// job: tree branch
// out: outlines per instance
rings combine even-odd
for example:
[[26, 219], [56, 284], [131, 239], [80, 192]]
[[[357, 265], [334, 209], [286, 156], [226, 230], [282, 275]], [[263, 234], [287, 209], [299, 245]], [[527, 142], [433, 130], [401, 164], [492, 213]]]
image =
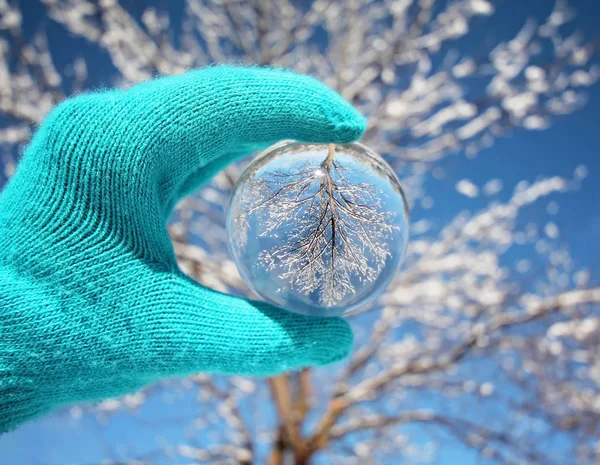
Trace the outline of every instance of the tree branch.
[[397, 379], [407, 375], [430, 373], [447, 369], [465, 357], [477, 344], [484, 335], [488, 337], [494, 333], [506, 328], [528, 323], [564, 308], [579, 305], [600, 302], [600, 288], [568, 291], [540, 302], [529, 307], [519, 314], [503, 313], [487, 324], [478, 324], [474, 326], [463, 340], [437, 358], [429, 354], [418, 356], [415, 360], [384, 371], [352, 387], [342, 394], [332, 400], [329, 407], [319, 422], [315, 431], [309, 442], [309, 448], [319, 448], [327, 444], [333, 427], [344, 412], [352, 405], [380, 390]]

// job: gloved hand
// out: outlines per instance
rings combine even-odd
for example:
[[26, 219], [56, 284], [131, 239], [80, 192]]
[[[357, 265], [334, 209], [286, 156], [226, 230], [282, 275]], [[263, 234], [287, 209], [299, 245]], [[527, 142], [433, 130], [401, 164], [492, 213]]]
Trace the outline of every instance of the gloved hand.
[[125, 91], [115, 90], [78, 96], [57, 106], [42, 124], [0, 197], [0, 433], [63, 404], [105, 398], [131, 392], [158, 379], [201, 371], [267, 376], [290, 369], [333, 362], [346, 356], [352, 343], [352, 332], [342, 319], [306, 317], [274, 308], [264, 303], [242, 300], [202, 287], [179, 271], [166, 225], [175, 203], [237, 157], [282, 139], [344, 143], [360, 138], [366, 121], [337, 94], [311, 78], [286, 71], [221, 66], [143, 83]]

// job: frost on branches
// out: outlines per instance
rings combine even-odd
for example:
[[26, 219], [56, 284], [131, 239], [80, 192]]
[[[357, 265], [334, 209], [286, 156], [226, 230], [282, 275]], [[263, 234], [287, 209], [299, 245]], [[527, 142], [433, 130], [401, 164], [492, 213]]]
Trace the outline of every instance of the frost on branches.
[[[396, 229], [394, 212], [383, 210], [381, 203], [385, 193], [370, 183], [352, 181], [347, 177], [358, 172], [335, 160], [335, 146], [330, 143], [327, 155], [319, 165], [309, 162], [287, 169], [279, 169], [248, 181], [241, 195], [245, 198], [252, 199], [252, 205], [245, 205], [233, 217], [247, 227], [247, 217], [257, 213], [266, 218], [259, 236], [270, 237], [285, 231], [286, 241], [262, 252], [258, 259], [267, 270], [277, 272], [280, 278], [301, 293], [307, 295], [317, 292], [319, 305], [329, 307], [340, 304], [345, 297], [356, 293], [356, 282], [372, 282], [377, 278], [391, 252], [388, 242], [391, 232]], [[247, 240], [247, 230], [242, 226], [243, 233], [239, 237], [240, 243]]]
[[[73, 92], [109, 82], [125, 87], [161, 74], [174, 74], [211, 63], [257, 63], [288, 67], [315, 76], [337, 90], [370, 120], [364, 143], [385, 156], [402, 180], [417, 218], [404, 270], [372, 311], [353, 316], [357, 349], [343, 366], [325, 370], [308, 370], [264, 381], [195, 375], [178, 384], [158, 384], [129, 397], [102, 402], [93, 412], [107, 417], [116, 410], [137, 408], [150, 397], [176, 399], [179, 392], [195, 392], [199, 401], [195, 409], [182, 412], [179, 437], [158, 446], [136, 460], [239, 464], [331, 463], [340, 465], [433, 462], [447, 450], [469, 449], [485, 464], [585, 465], [600, 462], [600, 341], [598, 337], [600, 291], [588, 269], [575, 265], [556, 224], [528, 211], [546, 206], [550, 216], [558, 207], [556, 195], [577, 189], [587, 171], [581, 166], [572, 176], [521, 181], [509, 199], [501, 202], [492, 194], [503, 186], [500, 178], [480, 187], [465, 179], [456, 188], [472, 197], [485, 193], [491, 201], [481, 211], [462, 213], [438, 228], [425, 212], [436, 202], [424, 181], [445, 177], [439, 161], [460, 151], [467, 155], [465, 162], [515, 130], [541, 130], [585, 104], [585, 90], [599, 79], [600, 71], [594, 57], [595, 47], [573, 30], [575, 14], [566, 1], [558, 0], [546, 18], [523, 18], [523, 27], [476, 56], [454, 48], [455, 41], [473, 33], [474, 25], [494, 21], [495, 8], [510, 8], [512, 16], [520, 14], [521, 1], [459, 0], [312, 0], [186, 0], [181, 11], [161, 11], [130, 0], [41, 0], [51, 26], [28, 36], [22, 27], [28, 11], [17, 2], [0, 0], [0, 176], [11, 177], [20, 146], [28, 141], [30, 131], [56, 103]], [[247, 292], [226, 252], [224, 211], [241, 167], [236, 164], [217, 176], [211, 185], [180, 202], [169, 229], [181, 268], [204, 285], [241, 295]], [[56, 50], [68, 46], [44, 31], [69, 32], [72, 62], [57, 67]], [[97, 59], [105, 63], [106, 75], [88, 76], [87, 70]]]

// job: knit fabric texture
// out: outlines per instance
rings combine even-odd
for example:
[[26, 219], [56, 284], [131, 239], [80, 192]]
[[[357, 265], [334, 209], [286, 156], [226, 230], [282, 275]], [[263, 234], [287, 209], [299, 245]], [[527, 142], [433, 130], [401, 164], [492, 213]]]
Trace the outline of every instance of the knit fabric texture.
[[343, 143], [357, 140], [365, 130], [365, 121], [341, 96], [310, 77], [276, 69], [217, 66], [142, 83], [128, 90], [112, 90], [81, 95], [59, 104], [42, 123], [0, 196], [0, 433], [62, 405], [119, 396], [162, 378], [204, 372], [266, 376], [301, 367], [325, 364], [345, 358], [352, 344], [352, 331], [343, 319], [304, 317], [258, 302], [239, 299], [202, 287], [179, 270], [166, 225], [176, 202], [235, 159], [283, 139]]

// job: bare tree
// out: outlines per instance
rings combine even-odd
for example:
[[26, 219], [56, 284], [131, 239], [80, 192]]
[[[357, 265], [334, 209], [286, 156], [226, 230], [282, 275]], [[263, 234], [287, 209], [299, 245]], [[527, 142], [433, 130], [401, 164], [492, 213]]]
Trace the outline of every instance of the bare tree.
[[[285, 240], [260, 253], [259, 260], [269, 271], [274, 272], [291, 288], [307, 296], [316, 292], [318, 296], [314, 303], [330, 307], [340, 305], [344, 299], [356, 293], [357, 282], [369, 283], [376, 279], [392, 253], [391, 240], [392, 233], [400, 231], [395, 212], [382, 210], [382, 199], [388, 195], [370, 182], [350, 180], [349, 176], [357, 176], [371, 165], [359, 166], [358, 161], [351, 167], [345, 162], [335, 159], [336, 145], [329, 144], [327, 154], [321, 162], [307, 161], [285, 169], [278, 169], [256, 178], [250, 178], [240, 192], [241, 200], [238, 210], [233, 213], [234, 222], [239, 222], [241, 233], [238, 237], [239, 246], [243, 247], [248, 235], [249, 216], [260, 215], [262, 228], [254, 233], [264, 237], [285, 236]], [[317, 147], [307, 146], [304, 150], [313, 150]]]
[[[460, 214], [439, 229], [426, 217], [414, 225], [405, 269], [374, 308], [352, 316], [358, 347], [346, 363], [326, 370], [305, 370], [266, 381], [198, 375], [178, 383], [161, 383], [133, 395], [100, 403], [93, 411], [100, 416], [138, 407], [150, 398], [184, 391], [198, 396], [197, 410], [182, 412], [180, 440], [161, 446], [161, 452], [201, 463], [325, 463], [348, 464], [429, 462], [450, 447], [465, 447], [487, 464], [586, 464], [600, 462], [600, 390], [598, 340], [600, 289], [587, 269], [575, 265], [555, 223], [526, 222], [528, 208], [552, 195], [577, 189], [587, 171], [580, 166], [572, 177], [553, 177], [521, 182], [507, 201], [493, 199], [481, 211]], [[42, 0], [50, 19], [72, 35], [74, 51], [81, 40], [112, 64], [113, 83], [121, 86], [211, 63], [235, 62], [270, 64], [312, 74], [340, 92], [370, 120], [364, 142], [387, 158], [402, 180], [415, 212], [425, 211], [435, 201], [422, 181], [445, 176], [439, 160], [462, 150], [469, 158], [518, 129], [545, 130], [555, 118], [577, 111], [585, 102], [585, 91], [600, 75], [594, 60], [595, 46], [567, 28], [575, 16], [566, 1], [558, 0], [545, 21], [529, 19], [514, 37], [502, 38], [483, 55], [453, 49], [454, 41], [468, 35], [474, 23], [494, 14], [496, 5], [488, 0], [366, 0], [297, 2], [289, 0], [186, 0], [180, 24], [171, 24], [176, 14], [118, 0]], [[18, 156], [16, 147], [28, 140], [30, 127], [40, 122], [53, 105], [88, 82], [86, 58], [77, 58], [64, 70], [56, 68], [53, 42], [42, 30], [31, 37], [22, 30], [23, 11], [16, 2], [0, 1], [0, 109], [4, 175], [11, 176]], [[201, 283], [225, 292], [248, 293], [226, 251], [223, 213], [242, 165], [235, 165], [217, 176], [211, 185], [179, 203], [170, 227], [180, 267]], [[481, 187], [463, 179], [456, 188], [467, 196], [497, 192], [502, 180], [496, 179]], [[526, 251], [517, 259], [505, 259], [515, 245]], [[78, 406], [70, 414], [80, 415], [90, 407]], [[155, 455], [139, 458], [151, 464]]]

